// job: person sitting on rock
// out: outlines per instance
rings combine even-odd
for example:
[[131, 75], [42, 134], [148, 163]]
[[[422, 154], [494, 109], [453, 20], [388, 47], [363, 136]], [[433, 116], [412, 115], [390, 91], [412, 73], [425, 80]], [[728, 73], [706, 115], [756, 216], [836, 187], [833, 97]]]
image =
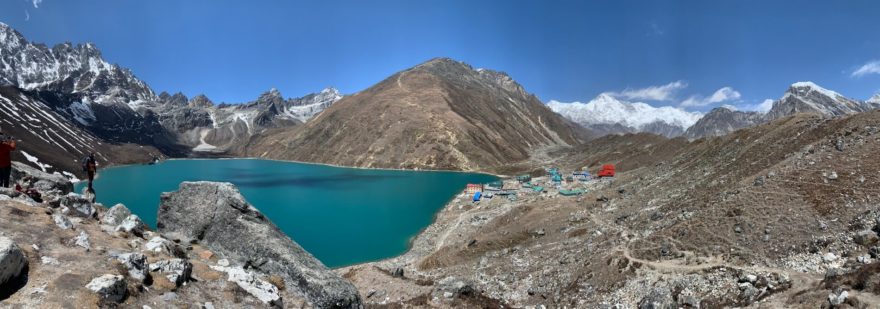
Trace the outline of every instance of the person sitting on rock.
[[11, 152], [16, 149], [16, 144], [15, 140], [10, 137], [8, 137], [1, 132], [0, 133], [0, 187], [8, 188], [10, 186], [11, 166], [12, 168], [11, 159]]

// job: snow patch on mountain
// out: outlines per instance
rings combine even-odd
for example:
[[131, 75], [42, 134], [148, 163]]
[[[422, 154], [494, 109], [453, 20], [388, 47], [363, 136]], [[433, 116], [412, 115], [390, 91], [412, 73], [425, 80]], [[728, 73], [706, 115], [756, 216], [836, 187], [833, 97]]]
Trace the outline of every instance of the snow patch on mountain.
[[645, 103], [637, 102], [632, 103], [619, 100], [608, 94], [604, 93], [587, 103], [576, 102], [564, 103], [553, 100], [547, 103], [549, 108], [569, 119], [585, 126], [618, 124], [641, 131], [647, 125], [658, 122], [686, 129], [696, 123], [704, 114], [697, 112], [689, 112], [682, 109], [669, 106], [655, 107]]

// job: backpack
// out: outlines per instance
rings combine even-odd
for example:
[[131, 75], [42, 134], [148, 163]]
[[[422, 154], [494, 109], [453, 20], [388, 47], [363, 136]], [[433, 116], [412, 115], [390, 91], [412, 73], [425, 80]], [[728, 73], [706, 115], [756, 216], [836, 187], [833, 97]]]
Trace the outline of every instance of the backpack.
[[88, 167], [89, 157], [87, 156], [82, 159], [82, 170], [83, 172], [87, 172], [88, 171]]

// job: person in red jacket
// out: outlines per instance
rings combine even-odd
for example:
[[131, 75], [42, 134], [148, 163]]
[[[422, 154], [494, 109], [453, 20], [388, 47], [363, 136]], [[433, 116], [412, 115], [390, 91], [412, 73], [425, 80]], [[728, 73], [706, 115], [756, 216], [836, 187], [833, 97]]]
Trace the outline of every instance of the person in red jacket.
[[8, 137], [0, 132], [0, 187], [10, 187], [11, 163], [11, 152], [16, 149], [16, 145], [15, 140], [10, 137]]

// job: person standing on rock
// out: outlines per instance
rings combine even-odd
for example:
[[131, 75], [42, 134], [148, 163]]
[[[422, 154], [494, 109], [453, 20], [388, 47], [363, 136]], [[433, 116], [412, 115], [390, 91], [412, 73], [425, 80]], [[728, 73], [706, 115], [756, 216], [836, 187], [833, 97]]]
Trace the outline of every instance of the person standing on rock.
[[0, 187], [4, 187], [6, 188], [10, 187], [11, 163], [11, 152], [16, 149], [16, 143], [14, 139], [0, 132]]
[[94, 153], [90, 153], [83, 163], [83, 170], [87, 173], [88, 179], [88, 191], [94, 193], [93, 184], [94, 177], [96, 173], [97, 168], [97, 164]]

